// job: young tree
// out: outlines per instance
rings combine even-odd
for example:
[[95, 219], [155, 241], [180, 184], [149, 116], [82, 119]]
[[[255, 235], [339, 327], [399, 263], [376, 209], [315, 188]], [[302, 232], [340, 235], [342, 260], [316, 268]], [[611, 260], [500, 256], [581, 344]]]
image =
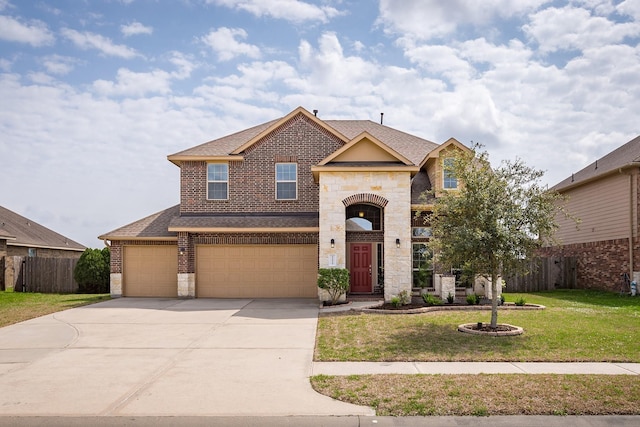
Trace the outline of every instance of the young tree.
[[431, 224], [433, 235], [430, 244], [441, 265], [464, 268], [491, 280], [492, 300], [491, 329], [497, 328], [498, 278], [507, 273], [521, 271], [526, 267], [522, 260], [532, 255], [543, 243], [542, 237], [551, 236], [556, 228], [555, 215], [559, 208], [564, 212], [564, 207], [560, 205], [561, 195], [540, 185], [539, 180], [544, 173], [527, 166], [519, 159], [514, 162], [503, 161], [498, 169], [491, 169], [486, 151], [478, 152], [481, 147], [476, 144], [470, 152], [457, 152], [452, 156], [453, 161], [445, 163], [444, 167], [448, 175], [457, 177], [459, 190], [446, 192], [435, 201], [433, 213], [427, 217]]

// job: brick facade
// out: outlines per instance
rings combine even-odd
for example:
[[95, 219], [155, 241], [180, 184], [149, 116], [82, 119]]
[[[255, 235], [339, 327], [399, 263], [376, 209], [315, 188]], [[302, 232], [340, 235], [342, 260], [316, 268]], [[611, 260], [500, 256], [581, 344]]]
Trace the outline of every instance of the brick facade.
[[[612, 240], [572, 244], [568, 245], [542, 248], [539, 253], [544, 257], [576, 257], [576, 287], [583, 289], [596, 289], [612, 291], [619, 291], [621, 283], [621, 274], [629, 271], [629, 239], [617, 239]], [[637, 240], [634, 244], [634, 271], [640, 271], [640, 247]]]
[[[207, 162], [183, 162], [181, 169], [181, 214], [255, 212], [318, 212], [318, 184], [314, 182], [311, 168], [344, 144], [340, 140], [304, 116], [298, 115], [281, 126], [274, 132], [247, 149], [244, 155], [244, 161], [229, 161], [229, 187], [228, 200], [207, 200]], [[298, 168], [298, 200], [275, 200], [275, 164], [284, 160], [297, 162]]]

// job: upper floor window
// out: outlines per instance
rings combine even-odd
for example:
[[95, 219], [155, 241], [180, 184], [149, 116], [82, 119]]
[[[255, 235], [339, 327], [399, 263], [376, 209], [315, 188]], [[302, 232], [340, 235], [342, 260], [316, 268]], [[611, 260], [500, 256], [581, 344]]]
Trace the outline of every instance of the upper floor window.
[[276, 163], [276, 200], [293, 200], [297, 199], [297, 163]]
[[207, 199], [212, 200], [228, 200], [228, 164], [224, 163], [211, 163], [207, 165]]
[[443, 161], [443, 189], [458, 189], [458, 182], [457, 178], [453, 169], [454, 168], [455, 160], [452, 158], [445, 158]]

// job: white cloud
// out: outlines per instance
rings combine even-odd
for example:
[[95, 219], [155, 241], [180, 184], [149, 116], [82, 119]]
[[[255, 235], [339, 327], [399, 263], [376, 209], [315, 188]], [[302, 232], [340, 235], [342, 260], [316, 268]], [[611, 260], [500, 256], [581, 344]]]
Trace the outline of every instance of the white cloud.
[[135, 22], [125, 25], [121, 25], [121, 31], [124, 36], [127, 37], [135, 35], [145, 34], [149, 35], [153, 33], [153, 28], [149, 26], [144, 25], [139, 22]]
[[112, 97], [122, 97], [137, 98], [152, 95], [169, 95], [172, 91], [171, 85], [174, 80], [183, 80], [189, 78], [195, 66], [188, 57], [179, 52], [171, 52], [167, 61], [178, 68], [171, 72], [160, 69], [156, 69], [149, 72], [135, 72], [125, 68], [118, 69], [115, 81], [100, 79], [93, 82], [93, 88], [96, 93], [103, 96]]
[[130, 59], [139, 55], [135, 50], [124, 45], [115, 44], [108, 38], [101, 35], [89, 32], [81, 32], [68, 28], [64, 28], [60, 31], [63, 36], [71, 41], [78, 47], [83, 50], [92, 49], [98, 50], [105, 55]]
[[640, 20], [640, 0], [626, 0], [618, 4], [616, 8], [620, 13], [625, 14], [632, 17], [636, 20]]
[[207, 3], [245, 11], [259, 17], [265, 16], [290, 21], [296, 23], [301, 23], [311, 21], [316, 21], [324, 23], [328, 22], [332, 18], [343, 13], [331, 6], [321, 6], [297, 0], [208, 0]]
[[42, 59], [42, 63], [45, 68], [49, 73], [59, 75], [65, 75], [72, 71], [77, 64], [82, 62], [79, 59], [71, 57], [54, 54], [55, 55], [48, 55]]
[[44, 22], [33, 20], [27, 23], [23, 23], [14, 18], [8, 16], [0, 15], [0, 39], [13, 42], [26, 43], [35, 47], [53, 45], [55, 38]]
[[388, 32], [403, 34], [413, 38], [426, 39], [445, 36], [454, 32], [459, 26], [469, 24], [481, 27], [488, 24], [492, 20], [496, 18], [507, 18], [525, 14], [536, 9], [541, 5], [551, 0], [524, 0], [520, 1], [504, 0], [452, 0], [444, 2], [439, 0], [405, 0], [401, 1], [387, 0], [380, 0], [378, 22], [384, 26]]
[[220, 61], [228, 61], [238, 56], [247, 56], [251, 58], [259, 58], [261, 54], [260, 50], [257, 46], [237, 41], [246, 39], [248, 35], [244, 29], [238, 28], [232, 28], [222, 27], [218, 29], [210, 31], [208, 34], [200, 39], [203, 43], [210, 47], [217, 54]]
[[608, 44], [621, 42], [625, 37], [640, 35], [640, 22], [616, 23], [604, 17], [592, 15], [589, 10], [568, 6], [561, 9], [557, 8], [549, 8], [536, 13], [531, 16], [531, 23], [523, 26], [525, 33], [539, 44], [539, 52], [546, 53], [561, 50], [567, 50], [576, 49], [580, 50]]
[[12, 66], [13, 62], [8, 60], [4, 58], [0, 58], [0, 70], [7, 72], [10, 71]]

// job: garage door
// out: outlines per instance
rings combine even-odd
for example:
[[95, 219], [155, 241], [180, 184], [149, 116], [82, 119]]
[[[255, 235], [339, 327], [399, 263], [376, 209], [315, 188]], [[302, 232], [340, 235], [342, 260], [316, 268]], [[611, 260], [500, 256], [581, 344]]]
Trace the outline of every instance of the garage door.
[[177, 247], [173, 246], [125, 246], [123, 261], [123, 295], [128, 296], [157, 297], [177, 297]]
[[280, 298], [299, 297], [310, 298], [317, 297], [317, 245], [231, 245], [227, 246], [196, 246], [196, 297], [237, 298]]

